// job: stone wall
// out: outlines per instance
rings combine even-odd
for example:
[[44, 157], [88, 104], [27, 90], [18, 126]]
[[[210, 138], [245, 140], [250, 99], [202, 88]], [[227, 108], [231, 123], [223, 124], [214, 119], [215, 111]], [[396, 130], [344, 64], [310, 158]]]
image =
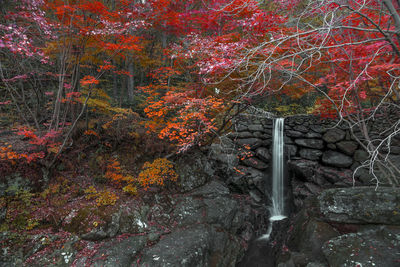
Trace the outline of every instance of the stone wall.
[[[285, 119], [285, 129], [284, 133], [285, 145], [285, 156], [287, 160], [287, 177], [286, 182], [291, 194], [288, 194], [288, 202], [293, 202], [298, 209], [302, 205], [304, 199], [311, 195], [315, 195], [328, 188], [346, 187], [354, 185], [370, 185], [376, 183], [366, 170], [360, 170], [353, 178], [353, 171], [368, 158], [368, 153], [362, 149], [353, 137], [348, 127], [344, 123], [337, 125], [336, 121], [329, 119], [321, 119], [316, 116], [293, 116]], [[271, 167], [273, 120], [265, 114], [247, 114], [238, 118], [234, 125], [234, 131], [228, 135], [229, 140], [221, 138], [221, 144], [214, 144], [211, 150], [213, 157], [227, 166], [226, 171], [230, 172], [227, 179], [228, 184], [235, 190], [250, 194], [255, 203], [268, 203], [270, 197]], [[381, 129], [391, 123], [384, 119], [369, 125], [372, 136], [379, 135]], [[400, 163], [400, 138], [393, 140], [391, 149], [392, 159]], [[362, 137], [359, 131], [353, 130], [356, 136]]]

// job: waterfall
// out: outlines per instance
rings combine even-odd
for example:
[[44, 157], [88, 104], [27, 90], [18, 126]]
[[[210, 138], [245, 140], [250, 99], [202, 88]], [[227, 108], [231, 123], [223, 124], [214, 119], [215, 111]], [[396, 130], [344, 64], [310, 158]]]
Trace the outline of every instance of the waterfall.
[[273, 221], [280, 220], [285, 218], [284, 213], [284, 140], [283, 136], [284, 128], [284, 118], [279, 118], [274, 121], [273, 144], [273, 150], [272, 161], [273, 165], [272, 170], [272, 206], [270, 210], [271, 214], [270, 220]]
[[278, 221], [286, 218], [285, 214], [284, 205], [285, 201], [284, 194], [284, 139], [283, 135], [284, 131], [284, 118], [277, 118], [274, 122], [273, 138], [272, 169], [272, 186], [271, 199], [272, 205], [270, 208], [270, 217], [269, 219], [270, 223], [268, 228], [267, 233], [259, 238], [268, 240], [272, 231], [272, 225], [274, 221]]

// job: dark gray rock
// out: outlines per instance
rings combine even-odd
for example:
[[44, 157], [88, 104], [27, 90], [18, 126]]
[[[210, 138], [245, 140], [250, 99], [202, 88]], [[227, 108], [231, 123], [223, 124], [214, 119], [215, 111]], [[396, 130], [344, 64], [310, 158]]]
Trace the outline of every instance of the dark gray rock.
[[303, 137], [303, 133], [298, 131], [288, 130], [284, 132], [286, 133], [285, 134], [289, 137], [293, 137], [296, 138]]
[[349, 170], [339, 170], [335, 168], [323, 166], [321, 166], [316, 170], [317, 176], [322, 177], [322, 179], [332, 184], [336, 184], [340, 182], [344, 183], [348, 185], [352, 185], [353, 183], [353, 179], [352, 172]]
[[297, 125], [292, 128], [296, 131], [298, 131], [303, 133], [307, 133], [309, 130], [308, 128], [302, 125]]
[[263, 140], [256, 138], [247, 138], [245, 139], [238, 139], [236, 142], [240, 145], [244, 146], [248, 146], [252, 149], [255, 149], [263, 145]]
[[344, 139], [346, 134], [344, 131], [337, 128], [335, 128], [327, 131], [322, 137], [325, 142], [330, 143], [335, 143], [340, 141]]
[[287, 153], [289, 157], [293, 157], [296, 156], [297, 152], [297, 146], [293, 145], [285, 145], [286, 150], [286, 154]]
[[295, 142], [298, 145], [309, 148], [318, 149], [323, 149], [324, 145], [323, 146], [323, 141], [319, 139], [296, 139]]
[[313, 261], [324, 262], [326, 261], [322, 252], [322, 247], [325, 242], [340, 235], [329, 223], [319, 221], [314, 218], [310, 218], [305, 209], [303, 209], [295, 218], [293, 232], [289, 234], [290, 240], [290, 250], [297, 251], [305, 255], [306, 258]]
[[375, 191], [375, 187], [356, 187], [352, 188], [331, 189], [326, 190], [318, 197], [319, 209], [322, 215], [322, 219], [329, 222], [352, 223], [362, 223], [400, 225], [400, 207], [398, 203], [400, 203], [400, 188], [378, 187]]
[[248, 127], [249, 131], [253, 132], [257, 132], [258, 131], [260, 132], [264, 131], [264, 127], [260, 124], [255, 124], [253, 125], [248, 125]]
[[326, 128], [325, 130], [321, 125], [315, 124], [311, 124], [310, 127], [310, 129], [314, 131], [315, 132], [322, 134], [322, 133], [326, 132]]
[[247, 166], [250, 167], [261, 170], [266, 170], [268, 167], [268, 165], [262, 161], [257, 158], [253, 157], [249, 157], [251, 158], [247, 158], [243, 160], [242, 159], [242, 163]]
[[356, 162], [360, 162], [361, 163], [368, 159], [369, 158], [369, 154], [364, 150], [356, 150], [354, 154], [354, 159]]
[[346, 155], [339, 152], [338, 152], [330, 150], [325, 152], [324, 151], [322, 158], [322, 162], [327, 165], [342, 168], [346, 168], [351, 166], [353, 162], [352, 158]]
[[120, 228], [120, 220], [122, 212], [118, 211], [112, 215], [112, 217], [111, 221], [104, 226], [99, 227], [94, 229], [88, 233], [83, 234], [81, 235], [82, 239], [94, 241], [98, 241], [106, 238], [115, 237], [117, 234]]
[[191, 196], [207, 198], [214, 198], [218, 196], [228, 196], [229, 194], [229, 190], [224, 183], [214, 180], [211, 181], [205, 185], [197, 189], [190, 193]]
[[143, 251], [143, 255], [140, 259], [140, 266], [158, 267], [173, 266], [181, 266], [185, 267], [200, 266], [234, 266], [244, 252], [238, 240], [221, 231], [217, 231], [212, 227], [205, 225], [196, 225], [185, 229], [177, 230], [161, 239], [162, 240], [152, 247]]
[[179, 190], [182, 192], [186, 192], [203, 185], [214, 175], [214, 170], [212, 165], [210, 161], [204, 154], [199, 151], [195, 151], [190, 154], [180, 158], [176, 161], [175, 168], [179, 178], [177, 183], [180, 185]]
[[305, 135], [306, 138], [320, 138], [323, 136], [319, 133], [313, 132], [307, 132]]
[[172, 214], [173, 217], [178, 224], [178, 226], [186, 226], [199, 223], [204, 223], [206, 219], [204, 215], [205, 211], [205, 205], [202, 200], [190, 197], [184, 197], [183, 199], [177, 200], [179, 201], [174, 210]]
[[248, 129], [247, 125], [241, 124], [237, 124], [236, 126], [235, 124], [235, 128], [236, 132], [241, 132], [248, 131]]
[[246, 132], [239, 132], [232, 134], [232, 137], [239, 138], [252, 138], [253, 136], [254, 135], [250, 132], [244, 131]]
[[328, 143], [327, 146], [327, 148], [332, 150], [336, 150], [336, 148], [337, 148], [335, 144], [332, 143]]
[[256, 156], [262, 160], [266, 162], [269, 162], [271, 160], [271, 156], [268, 149], [264, 147], [261, 147], [256, 149]]
[[327, 241], [322, 248], [324, 256], [325, 256], [330, 266], [391, 266], [399, 266], [400, 242], [400, 228], [376, 227], [375, 229], [367, 230], [357, 233], [351, 233], [343, 235]]
[[302, 179], [303, 181], [307, 181], [313, 176], [318, 165], [318, 162], [306, 160], [295, 160], [297, 161], [293, 161], [289, 162], [289, 167], [293, 172], [294, 173], [296, 178]]
[[115, 240], [105, 243], [94, 256], [94, 260], [91, 266], [98, 267], [118, 267], [131, 266], [135, 258], [141, 250], [145, 247], [147, 240], [147, 236], [132, 236], [120, 241]]
[[356, 142], [352, 141], [341, 141], [336, 144], [336, 145], [339, 150], [347, 155], [352, 156], [353, 156], [355, 151], [357, 150], [358, 146], [358, 145]]
[[309, 160], [313, 160], [315, 161], [319, 160], [323, 153], [321, 150], [312, 149], [308, 149], [304, 148], [305, 149], [300, 149], [299, 154], [302, 158]]
[[176, 231], [163, 237], [157, 244], [150, 248], [145, 250], [140, 261], [140, 266], [158, 267], [173, 266], [185, 266], [189, 267], [196, 266], [209, 266], [210, 249], [212, 242], [212, 233], [210, 227], [203, 225], [197, 225], [189, 228]]

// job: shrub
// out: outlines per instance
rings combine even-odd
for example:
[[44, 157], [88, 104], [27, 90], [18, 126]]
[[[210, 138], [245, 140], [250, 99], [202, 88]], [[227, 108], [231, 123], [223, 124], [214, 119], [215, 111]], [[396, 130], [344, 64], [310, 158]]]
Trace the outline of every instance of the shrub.
[[166, 181], [177, 181], [178, 176], [172, 167], [174, 167], [172, 162], [164, 158], [158, 158], [151, 163], [147, 162], [144, 164], [143, 169], [139, 174], [138, 181], [142, 187], [146, 189], [151, 185], [157, 185], [164, 186]]

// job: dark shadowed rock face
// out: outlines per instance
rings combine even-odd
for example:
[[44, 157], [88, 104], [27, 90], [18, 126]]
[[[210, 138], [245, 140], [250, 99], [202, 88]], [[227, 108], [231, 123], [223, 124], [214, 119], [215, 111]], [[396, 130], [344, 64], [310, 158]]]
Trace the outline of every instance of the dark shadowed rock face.
[[325, 152], [324, 153], [322, 157], [322, 162], [328, 165], [341, 168], [346, 168], [351, 166], [353, 162], [352, 158], [339, 152], [338, 152], [330, 150]]
[[353, 223], [362, 223], [400, 225], [400, 188], [392, 188], [378, 187], [375, 191], [375, 187], [356, 187], [354, 188], [346, 188], [325, 190], [318, 198], [319, 207], [323, 220], [330, 222]]

